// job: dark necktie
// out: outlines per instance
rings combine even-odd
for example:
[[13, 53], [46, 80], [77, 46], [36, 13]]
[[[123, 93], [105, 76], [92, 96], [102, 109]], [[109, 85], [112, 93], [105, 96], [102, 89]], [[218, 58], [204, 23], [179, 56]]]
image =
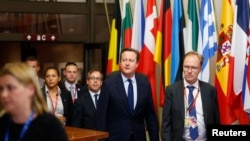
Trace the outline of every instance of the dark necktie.
[[128, 79], [129, 84], [128, 87], [128, 100], [130, 111], [133, 112], [134, 110], [134, 102], [133, 89], [132, 80], [130, 79]]
[[190, 121], [190, 125], [189, 129], [190, 133], [190, 137], [194, 140], [198, 137], [198, 126], [197, 126], [192, 127], [193, 123], [192, 125], [193, 122], [196, 126], [197, 125], [196, 109], [195, 106], [193, 94], [193, 91], [195, 87], [193, 86], [187, 86], [187, 87], [189, 90], [188, 102], [189, 106], [189, 118], [191, 119]]
[[95, 99], [95, 106], [97, 110], [98, 104], [98, 94], [96, 94], [94, 95]]

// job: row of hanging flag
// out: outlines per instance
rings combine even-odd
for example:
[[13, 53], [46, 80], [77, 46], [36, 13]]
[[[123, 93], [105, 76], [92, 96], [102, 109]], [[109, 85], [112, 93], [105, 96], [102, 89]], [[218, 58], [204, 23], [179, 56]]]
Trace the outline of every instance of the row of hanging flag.
[[[249, 44], [250, 30], [250, 17], [249, 0], [222, 0], [221, 15], [219, 33], [217, 33], [214, 6], [213, 0], [188, 0], [187, 11], [183, 11], [183, 5], [182, 0], [161, 0], [158, 8], [155, 0], [135, 0], [132, 14], [131, 4], [129, 0], [115, 0], [114, 9], [114, 15], [112, 20], [107, 67], [106, 73], [118, 70], [119, 57], [120, 51], [124, 48], [133, 48], [140, 51], [140, 59], [137, 71], [143, 73], [148, 76], [152, 89], [152, 96], [154, 101], [154, 105], [157, 109], [157, 102], [162, 107], [164, 103], [165, 87], [177, 81], [182, 79], [182, 62], [185, 53], [189, 51], [196, 51], [204, 56], [204, 62], [202, 66], [202, 71], [199, 76], [199, 79], [210, 83], [210, 74], [211, 68], [215, 68], [215, 84], [217, 91], [222, 124], [250, 124], [250, 70], [248, 67], [250, 64], [249, 58], [250, 50]], [[157, 100], [156, 90], [158, 86], [156, 86], [156, 65], [161, 68], [159, 100]], [[217, 60], [215, 65], [209, 62], [214, 56]], [[185, 20], [185, 14], [187, 17], [187, 23]], [[171, 5], [173, 2], [173, 8]]]

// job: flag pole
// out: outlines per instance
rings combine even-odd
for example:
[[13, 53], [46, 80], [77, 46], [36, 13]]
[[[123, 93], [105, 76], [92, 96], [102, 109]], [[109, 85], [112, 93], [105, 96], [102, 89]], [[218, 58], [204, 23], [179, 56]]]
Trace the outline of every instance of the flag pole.
[[109, 34], [110, 32], [110, 28], [109, 15], [107, 5], [107, 1], [105, 0], [103, 0], [104, 2], [105, 11], [107, 23], [108, 24]]

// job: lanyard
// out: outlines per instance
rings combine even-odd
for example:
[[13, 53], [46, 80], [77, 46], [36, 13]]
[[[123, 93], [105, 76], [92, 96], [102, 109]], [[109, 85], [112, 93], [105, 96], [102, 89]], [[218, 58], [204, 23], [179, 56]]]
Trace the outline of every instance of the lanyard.
[[[34, 115], [34, 111], [32, 111], [32, 112], [27, 120], [24, 125], [22, 129], [19, 137], [18, 140], [19, 141], [21, 140], [27, 131], [33, 119]], [[9, 120], [9, 124], [5, 133], [5, 141], [9, 141], [9, 129], [10, 131], [9, 127], [10, 129], [11, 120]]]
[[186, 104], [184, 105], [187, 105], [187, 111], [191, 112], [190, 111], [195, 107], [197, 96], [198, 98], [199, 92], [199, 87], [198, 89], [194, 99], [193, 98], [193, 102], [192, 100], [188, 105], [188, 102], [186, 93], [186, 89], [184, 86], [184, 93], [185, 99], [186, 103], [185, 101]]
[[50, 94], [49, 97], [51, 101], [52, 111], [52, 113], [54, 116], [57, 108], [58, 102], [58, 94], [56, 94], [56, 99], [55, 106], [51, 96]]

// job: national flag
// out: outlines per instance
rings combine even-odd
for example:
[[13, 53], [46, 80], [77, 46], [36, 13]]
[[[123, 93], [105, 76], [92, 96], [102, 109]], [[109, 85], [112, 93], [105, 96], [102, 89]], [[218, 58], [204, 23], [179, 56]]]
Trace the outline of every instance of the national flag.
[[110, 73], [110, 72], [118, 70], [119, 54], [120, 39], [121, 21], [121, 14], [119, 0], [115, 0], [114, 9], [114, 15], [113, 17], [111, 26], [109, 47], [108, 58], [107, 65], [106, 74]]
[[140, 53], [140, 57], [139, 64], [137, 70], [140, 72], [144, 73], [149, 79], [151, 85], [152, 91], [152, 95], [154, 103], [155, 109], [157, 109], [156, 102], [157, 104], [156, 97], [156, 79], [155, 64], [154, 60], [155, 44], [157, 28], [158, 21], [157, 16], [156, 0], [147, 0], [146, 18], [145, 25], [144, 44], [144, 45]]
[[206, 82], [210, 82], [210, 60], [214, 55], [218, 48], [217, 41], [217, 32], [215, 19], [214, 15], [213, 0], [201, 0], [200, 20], [200, 22], [201, 46], [198, 47], [198, 52], [203, 55], [204, 59], [202, 66], [202, 70], [199, 76], [199, 79], [204, 81]]
[[187, 37], [186, 35], [187, 41], [185, 51], [186, 52], [193, 51], [197, 51], [198, 43], [198, 34], [199, 28], [197, 12], [197, 0], [189, 0], [188, 3], [188, 14], [187, 12], [188, 16], [187, 29]]
[[159, 78], [161, 78], [160, 87], [160, 100], [159, 102], [161, 107], [164, 105], [165, 89], [166, 86], [170, 85], [170, 69], [171, 49], [171, 42], [172, 22], [172, 18], [171, 5], [170, 0], [162, 0], [161, 3], [161, 8], [160, 12], [158, 28], [156, 42], [156, 46], [154, 59], [156, 63], [160, 65], [161, 69], [161, 74], [163, 75]]
[[136, 0], [134, 10], [133, 22], [132, 35], [131, 48], [133, 48], [139, 51], [140, 53], [142, 46], [143, 48], [143, 43], [145, 28], [145, 16], [144, 11], [143, 0]]
[[248, 113], [249, 116], [250, 114], [250, 66], [249, 68], [250, 64], [250, 26], [248, 29], [248, 44], [246, 52], [245, 68], [244, 71], [243, 86], [243, 90], [242, 94], [243, 100], [244, 111]]
[[181, 80], [183, 79], [182, 74], [182, 63], [184, 56], [185, 52], [184, 47], [184, 39], [183, 32], [185, 25], [185, 19], [183, 13], [182, 0], [174, 0], [173, 12], [172, 33], [172, 44], [171, 53], [172, 51], [171, 58], [171, 83], [173, 83], [179, 80]]
[[218, 50], [217, 55], [216, 70], [215, 85], [217, 89], [217, 93], [219, 105], [220, 116], [221, 124], [230, 124], [234, 123], [237, 119], [232, 106], [227, 102], [229, 90], [228, 90], [230, 74], [229, 76], [229, 67], [231, 64], [231, 62], [229, 62], [229, 57], [231, 53], [231, 45], [233, 29], [233, 18], [234, 20], [233, 5], [232, 0], [223, 0], [222, 2], [221, 15], [221, 19], [219, 37]]
[[124, 48], [130, 48], [131, 46], [132, 30], [132, 19], [131, 8], [129, 0], [123, 0], [122, 9], [122, 22], [121, 37], [122, 35], [121, 40], [121, 51]]
[[247, 113], [243, 111], [242, 89], [243, 87], [244, 73], [246, 56], [248, 40], [249, 18], [249, 1], [236, 0], [235, 11], [234, 25], [233, 30], [232, 45], [231, 54], [229, 58], [230, 63], [232, 63], [232, 65], [230, 64], [229, 72], [230, 76], [229, 83], [231, 84], [229, 88], [229, 98], [230, 104], [234, 106], [237, 106], [238, 110], [238, 119], [240, 124], [248, 124], [248, 118]]

